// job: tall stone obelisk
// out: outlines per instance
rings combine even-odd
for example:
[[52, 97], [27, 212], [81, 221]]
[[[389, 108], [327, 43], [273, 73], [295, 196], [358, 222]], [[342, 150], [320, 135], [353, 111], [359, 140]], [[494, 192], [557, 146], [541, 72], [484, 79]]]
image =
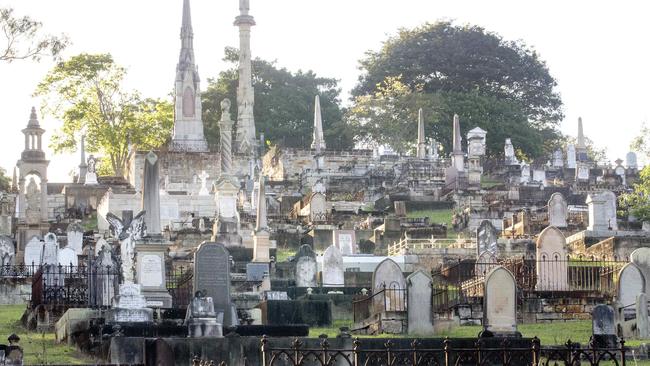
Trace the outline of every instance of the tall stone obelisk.
[[462, 140], [460, 128], [460, 122], [459, 117], [456, 113], [453, 118], [453, 142], [452, 161], [452, 165], [460, 172], [464, 171], [464, 153], [462, 149]]
[[322, 115], [319, 96], [316, 94], [315, 101], [314, 117], [313, 138], [311, 148], [319, 154], [322, 150], [326, 149], [326, 144], [324, 138], [323, 126], [322, 121]]
[[419, 108], [418, 115], [418, 131], [417, 148], [417, 152], [416, 156], [420, 159], [426, 159], [426, 149], [425, 134], [424, 123], [423, 110]]
[[264, 176], [260, 173], [259, 182], [259, 188], [257, 208], [256, 227], [253, 235], [254, 247], [254, 251], [253, 262], [261, 262], [266, 263], [270, 262], [270, 255], [269, 251], [270, 247], [267, 212], [266, 198], [265, 193], [265, 181]]
[[240, 13], [233, 24], [239, 28], [240, 43], [239, 54], [240, 52], [239, 67], [239, 81], [237, 93], [237, 101], [238, 111], [235, 144], [235, 149], [239, 154], [248, 155], [253, 155], [256, 142], [255, 132], [254, 109], [254, 90], [252, 84], [252, 60], [250, 43], [251, 35], [251, 28], [256, 24], [253, 17], [249, 15], [250, 5], [249, 0], [240, 0]]

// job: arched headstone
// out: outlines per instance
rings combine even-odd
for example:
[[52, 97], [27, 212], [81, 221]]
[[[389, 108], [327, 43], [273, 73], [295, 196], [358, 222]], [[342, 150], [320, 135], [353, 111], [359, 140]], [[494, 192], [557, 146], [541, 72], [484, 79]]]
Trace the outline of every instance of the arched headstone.
[[498, 255], [497, 240], [497, 230], [489, 220], [483, 220], [479, 226], [476, 233], [477, 241], [477, 256], [486, 251], [493, 253], [494, 255]]
[[408, 333], [411, 335], [432, 335], [434, 331], [432, 317], [432, 279], [425, 271], [419, 270], [409, 275], [406, 281], [408, 288], [407, 314], [408, 322]]
[[516, 292], [516, 282], [512, 273], [502, 266], [498, 266], [490, 271], [485, 280], [484, 309], [484, 328], [494, 334], [499, 335], [513, 334], [517, 332], [517, 322], [516, 307], [517, 303]]
[[568, 209], [567, 202], [562, 194], [558, 192], [552, 194], [548, 202], [548, 206], [549, 226], [563, 228], [567, 227], [567, 223]]
[[642, 272], [636, 264], [632, 263], [628, 263], [620, 270], [618, 276], [617, 297], [617, 301], [620, 307], [625, 307], [624, 312], [634, 314], [635, 309], [631, 306], [635, 304], [637, 295], [644, 292], [646, 287], [646, 281]]
[[405, 298], [406, 282], [401, 269], [398, 264], [388, 257], [380, 263], [376, 268], [373, 274], [372, 282], [374, 295], [379, 293], [385, 289], [386, 291], [383, 296], [375, 296], [373, 300], [373, 310], [375, 314], [382, 311], [402, 311], [406, 310]]
[[537, 278], [536, 291], [565, 291], [569, 290], [568, 281], [568, 266], [565, 236], [560, 230], [554, 227], [548, 227], [542, 231], [537, 240], [536, 247], [536, 268]]
[[343, 258], [339, 250], [336, 246], [332, 245], [327, 248], [323, 255], [322, 283], [323, 287], [343, 287], [345, 283], [344, 272]]

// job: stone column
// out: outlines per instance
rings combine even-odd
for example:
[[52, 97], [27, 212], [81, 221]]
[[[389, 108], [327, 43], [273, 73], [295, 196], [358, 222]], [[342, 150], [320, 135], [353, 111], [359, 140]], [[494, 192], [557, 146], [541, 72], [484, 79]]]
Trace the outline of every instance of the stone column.
[[237, 120], [237, 135], [235, 141], [237, 150], [239, 153], [248, 155], [253, 153], [253, 147], [256, 142], [255, 135], [254, 106], [254, 90], [252, 84], [252, 77], [251, 50], [250, 45], [251, 29], [255, 24], [254, 18], [249, 15], [250, 4], [248, 0], [240, 0], [240, 14], [236, 19], [234, 25], [239, 27], [240, 42], [239, 77], [239, 82], [237, 94], [238, 115]]
[[142, 210], [146, 211], [145, 218], [145, 222], [148, 236], [160, 235], [162, 233], [160, 220], [160, 205], [159, 182], [159, 160], [155, 153], [150, 151], [145, 157], [144, 162], [144, 168], [142, 194]]
[[221, 104], [222, 113], [220, 123], [220, 155], [221, 169], [220, 176], [229, 176], [232, 172], [232, 131], [233, 121], [231, 120], [230, 111], [231, 103], [229, 99], [224, 99]]
[[426, 159], [426, 153], [425, 132], [424, 125], [423, 110], [419, 108], [418, 117], [418, 128], [417, 151], [417, 158], [422, 159]]
[[265, 194], [265, 180], [263, 175], [260, 175], [259, 182], [259, 191], [258, 196], [256, 226], [253, 238], [254, 244], [254, 251], [253, 262], [263, 262], [267, 263], [270, 262], [270, 255], [269, 250], [270, 246], [268, 226], [267, 209]]

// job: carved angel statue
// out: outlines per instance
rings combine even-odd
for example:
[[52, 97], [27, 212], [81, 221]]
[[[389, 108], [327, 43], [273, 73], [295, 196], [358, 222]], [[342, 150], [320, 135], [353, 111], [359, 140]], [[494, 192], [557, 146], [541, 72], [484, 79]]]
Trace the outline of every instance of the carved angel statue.
[[134, 250], [135, 242], [146, 236], [146, 227], [144, 219], [146, 211], [141, 211], [131, 220], [128, 223], [111, 213], [106, 214], [106, 219], [110, 225], [112, 236], [120, 241], [120, 246], [122, 265], [122, 273], [125, 283], [134, 283]]

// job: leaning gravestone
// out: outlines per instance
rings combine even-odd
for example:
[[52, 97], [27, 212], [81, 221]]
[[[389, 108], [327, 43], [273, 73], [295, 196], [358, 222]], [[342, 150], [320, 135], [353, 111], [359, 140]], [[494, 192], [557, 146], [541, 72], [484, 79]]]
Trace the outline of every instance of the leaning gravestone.
[[645, 339], [650, 338], [650, 321], [648, 317], [648, 299], [645, 293], [641, 293], [637, 295], [635, 308], [636, 312], [636, 321], [637, 337], [640, 339]]
[[592, 329], [594, 345], [597, 347], [615, 347], [617, 342], [616, 329], [615, 314], [614, 310], [610, 305], [601, 304], [594, 307], [592, 311]]
[[316, 255], [309, 245], [302, 245], [296, 257], [296, 271], [295, 273], [296, 287], [317, 287], [317, 268]]
[[79, 223], [71, 223], [67, 228], [67, 247], [72, 249], [79, 255], [83, 254], [83, 229]]
[[432, 319], [432, 279], [426, 272], [419, 270], [409, 275], [406, 281], [408, 288], [407, 314], [408, 322], [408, 331], [409, 335], [432, 335], [434, 331]]
[[477, 256], [487, 251], [495, 255], [498, 255], [497, 242], [497, 230], [489, 220], [483, 220], [479, 226], [476, 233], [477, 239]]
[[204, 242], [199, 247], [194, 256], [194, 290], [202, 292], [205, 296], [213, 299], [215, 311], [219, 312], [223, 312], [224, 320], [224, 326], [231, 326], [235, 325], [237, 321], [236, 314], [233, 314], [233, 305], [231, 300], [230, 281], [230, 254], [223, 244], [211, 242]]
[[376, 268], [373, 274], [372, 280], [373, 290], [373, 296], [386, 290], [383, 296], [375, 296], [372, 305], [374, 315], [383, 311], [405, 311], [404, 299], [406, 288], [406, 282], [401, 269], [398, 264], [388, 257], [380, 263]]
[[41, 263], [43, 247], [43, 243], [38, 237], [34, 236], [29, 241], [25, 246], [24, 263], [26, 265], [30, 265], [39, 266]]
[[495, 335], [504, 336], [513, 335], [517, 335], [517, 323], [516, 306], [517, 302], [516, 293], [516, 282], [514, 277], [510, 271], [503, 267], [499, 266], [491, 270], [487, 276], [485, 282], [484, 304], [483, 308], [484, 314], [484, 328]]
[[568, 266], [566, 246], [566, 240], [562, 232], [558, 229], [554, 227], [548, 227], [542, 231], [537, 240], [536, 247], [536, 259], [537, 263], [536, 270], [537, 278], [536, 291], [566, 291], [569, 289], [568, 284]]
[[58, 253], [59, 247], [56, 235], [53, 233], [48, 233], [45, 237], [44, 241], [42, 257], [42, 264], [58, 264]]
[[645, 247], [643, 248], [639, 248], [633, 251], [630, 255], [630, 261], [636, 265], [642, 273], [645, 280], [645, 286], [644, 293], [649, 294], [650, 292], [650, 248]]
[[343, 261], [343, 258], [340, 251], [336, 246], [332, 245], [326, 249], [323, 255], [322, 283], [323, 287], [344, 287], [345, 281]]
[[635, 309], [631, 305], [635, 304], [637, 295], [644, 292], [646, 286], [644, 277], [641, 271], [635, 263], [627, 263], [620, 271], [618, 277], [617, 301], [619, 306], [623, 308], [623, 314], [625, 319], [627, 320], [634, 317]]
[[552, 194], [548, 202], [548, 206], [549, 226], [555, 226], [553, 227], [563, 228], [567, 227], [567, 223], [568, 209], [567, 202], [562, 194], [558, 192]]

